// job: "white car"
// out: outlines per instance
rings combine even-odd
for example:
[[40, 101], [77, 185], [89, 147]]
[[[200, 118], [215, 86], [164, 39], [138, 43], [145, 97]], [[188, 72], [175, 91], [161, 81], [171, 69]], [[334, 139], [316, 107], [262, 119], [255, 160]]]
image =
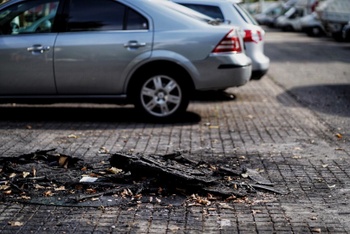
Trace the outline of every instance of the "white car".
[[244, 7], [240, 6], [241, 1], [233, 0], [171, 0], [173, 1], [207, 15], [213, 18], [220, 19], [227, 24], [231, 24], [240, 27], [243, 31], [243, 38], [246, 50], [246, 54], [252, 59], [252, 74], [251, 79], [259, 80], [266, 74], [269, 68], [270, 60], [264, 53], [264, 38], [265, 32], [263, 28], [257, 23], [253, 17]]

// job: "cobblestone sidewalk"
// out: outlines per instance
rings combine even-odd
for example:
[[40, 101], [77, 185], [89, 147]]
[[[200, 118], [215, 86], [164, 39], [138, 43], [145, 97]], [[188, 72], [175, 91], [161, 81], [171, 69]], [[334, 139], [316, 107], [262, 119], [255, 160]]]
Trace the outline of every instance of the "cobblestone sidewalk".
[[264, 191], [260, 191], [244, 199], [237, 199], [229, 202], [217, 201], [207, 205], [185, 202], [162, 204], [155, 202], [142, 203], [127, 207], [115, 206], [90, 207], [86, 206], [53, 206], [48, 204], [0, 203], [0, 233], [183, 233], [350, 233], [350, 197], [349, 140], [337, 137], [314, 113], [300, 105], [269, 78], [266, 77], [259, 81], [254, 81], [245, 86], [228, 90], [237, 97], [232, 99], [220, 95], [200, 98], [190, 104], [189, 111], [179, 122], [170, 124], [144, 123], [139, 116], [134, 116], [133, 108], [126, 107], [78, 105], [73, 108], [67, 105], [55, 105], [47, 107], [37, 107], [0, 105], [0, 155], [5, 158], [42, 150], [54, 148], [59, 152], [95, 163], [108, 159], [106, 152], [128, 151], [133, 153], [164, 154], [182, 150], [198, 155], [205, 161], [217, 161], [232, 167], [247, 167], [255, 170], [289, 193], [284, 195]]

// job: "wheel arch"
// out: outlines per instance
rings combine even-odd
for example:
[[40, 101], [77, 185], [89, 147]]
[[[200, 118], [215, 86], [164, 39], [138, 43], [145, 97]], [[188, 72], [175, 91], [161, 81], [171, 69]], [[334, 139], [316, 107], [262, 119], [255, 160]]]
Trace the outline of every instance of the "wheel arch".
[[189, 72], [182, 66], [177, 63], [172, 61], [162, 60], [155, 60], [142, 65], [133, 73], [127, 85], [126, 93], [127, 95], [128, 100], [132, 102], [135, 97], [134, 95], [133, 88], [137, 85], [139, 81], [142, 81], [142, 75], [145, 74], [149, 73], [151, 71], [165, 71], [169, 72], [177, 76], [177, 77], [181, 77], [181, 82], [185, 83], [187, 89], [188, 89], [189, 93], [195, 89], [195, 85], [191, 76]]

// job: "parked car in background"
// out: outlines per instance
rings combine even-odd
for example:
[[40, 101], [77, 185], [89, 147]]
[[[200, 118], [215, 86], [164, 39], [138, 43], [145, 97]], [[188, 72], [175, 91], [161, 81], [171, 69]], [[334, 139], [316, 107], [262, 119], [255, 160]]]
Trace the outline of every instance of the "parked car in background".
[[282, 15], [278, 17], [277, 18], [275, 24], [276, 27], [279, 28], [284, 31], [301, 31], [301, 23], [300, 19], [305, 16], [307, 15], [306, 10], [305, 8], [291, 7], [289, 10]]
[[350, 42], [350, 21], [343, 27], [342, 32], [342, 36], [344, 41], [349, 42]]
[[322, 24], [323, 24], [327, 34], [337, 41], [343, 41], [343, 28], [350, 20], [350, 0], [324, 0], [317, 6], [316, 11]]
[[257, 22], [261, 25], [265, 25], [272, 28], [275, 27], [275, 22], [277, 18], [278, 17], [284, 14], [289, 8], [282, 2], [278, 1], [273, 3], [259, 13], [253, 15], [253, 16]]
[[305, 16], [300, 19], [301, 29], [301, 31], [305, 32], [308, 36], [315, 37], [326, 35], [326, 32], [324, 26], [321, 22], [316, 12], [314, 12], [310, 14]]
[[[185, 111], [194, 90], [218, 90], [245, 85], [250, 80], [252, 68], [250, 58], [246, 56], [243, 45], [243, 40], [237, 28], [231, 25], [220, 26], [214, 19], [169, 1], [161, 0], [121, 0], [117, 1], [103, 0], [11, 0], [0, 5], [0, 102], [7, 103], [108, 102], [116, 103], [118, 99], [125, 103], [132, 103], [141, 113], [160, 120], [177, 116]], [[54, 16], [43, 32], [32, 26], [45, 17], [50, 17], [50, 13]]]
[[247, 55], [252, 59], [252, 74], [251, 79], [258, 80], [262, 78], [267, 73], [270, 64], [270, 60], [264, 53], [264, 39], [265, 31], [245, 9], [246, 8], [241, 7], [237, 0], [171, 0], [180, 4], [204, 14], [216, 19], [219, 19], [227, 24], [239, 26], [242, 30], [242, 33]]
[[[306, 17], [313, 13], [318, 3], [318, 0], [298, 0], [293, 2], [293, 3], [286, 12], [278, 17], [277, 18], [275, 24], [276, 27], [281, 29], [284, 31], [302, 31], [302, 21], [306, 19], [304, 18]], [[310, 20], [307, 17], [306, 20]]]

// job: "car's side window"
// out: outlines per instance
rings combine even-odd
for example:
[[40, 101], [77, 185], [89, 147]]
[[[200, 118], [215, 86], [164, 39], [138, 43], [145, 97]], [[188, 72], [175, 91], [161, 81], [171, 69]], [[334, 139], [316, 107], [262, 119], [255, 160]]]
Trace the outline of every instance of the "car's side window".
[[224, 17], [224, 16], [221, 10], [218, 6], [212, 6], [206, 5], [194, 4], [180, 3], [185, 6], [201, 13], [209, 16], [215, 19], [219, 19], [223, 21], [225, 20]]
[[67, 30], [71, 32], [78, 31], [96, 31], [119, 30], [128, 30], [143, 29], [148, 28], [147, 20], [141, 15], [125, 6], [120, 3], [110, 0], [70, 0], [69, 15], [67, 25], [68, 25]]
[[148, 29], [148, 20], [143, 16], [137, 12], [129, 8], [128, 7], [126, 25], [125, 29], [128, 30], [144, 30]]
[[0, 34], [7, 35], [12, 35], [28, 33], [47, 33], [51, 31], [58, 6], [59, 2], [58, 0], [43, 0], [41, 1], [29, 1], [17, 4], [12, 6], [5, 9], [0, 12]]

